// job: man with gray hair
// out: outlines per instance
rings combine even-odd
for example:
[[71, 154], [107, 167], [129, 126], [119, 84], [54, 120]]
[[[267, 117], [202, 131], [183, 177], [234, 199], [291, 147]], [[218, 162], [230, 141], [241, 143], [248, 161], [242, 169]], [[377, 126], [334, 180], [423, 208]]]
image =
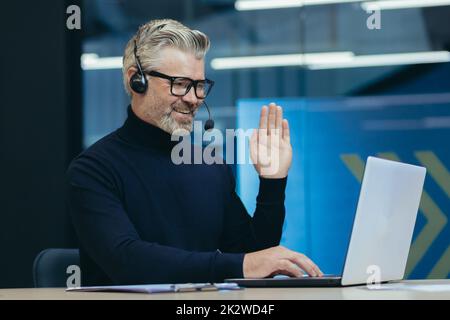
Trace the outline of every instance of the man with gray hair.
[[[122, 127], [103, 138], [86, 150], [71, 163], [67, 173], [70, 213], [79, 239], [82, 281], [83, 285], [205, 282], [220, 282], [227, 278], [259, 278], [279, 274], [300, 276], [305, 272], [312, 276], [322, 276], [322, 271], [304, 255], [279, 246], [285, 214], [284, 195], [292, 154], [288, 123], [283, 117], [281, 107], [274, 104], [262, 107], [259, 126], [250, 140], [250, 153], [261, 181], [254, 216], [249, 215], [235, 191], [235, 181], [228, 165], [218, 164], [175, 165], [171, 159], [171, 150], [175, 145], [170, 136], [179, 129], [191, 131], [195, 114], [215, 83], [205, 78], [204, 57], [210, 46], [209, 38], [200, 31], [192, 30], [175, 20], [152, 20], [139, 28], [126, 47], [123, 60], [123, 76], [125, 88], [131, 98], [127, 119]], [[260, 161], [262, 152], [278, 156]]]

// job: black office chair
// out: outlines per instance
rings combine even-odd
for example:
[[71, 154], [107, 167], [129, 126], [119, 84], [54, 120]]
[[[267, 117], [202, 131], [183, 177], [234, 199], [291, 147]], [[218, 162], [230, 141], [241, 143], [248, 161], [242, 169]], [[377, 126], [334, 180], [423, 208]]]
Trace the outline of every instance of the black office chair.
[[80, 266], [79, 249], [60, 249], [52, 248], [50, 249], [46, 249], [40, 252], [35, 259], [33, 265], [33, 275], [34, 285], [36, 288], [49, 287], [66, 287], [67, 278], [71, 275], [66, 273], [68, 266], [73, 265]]

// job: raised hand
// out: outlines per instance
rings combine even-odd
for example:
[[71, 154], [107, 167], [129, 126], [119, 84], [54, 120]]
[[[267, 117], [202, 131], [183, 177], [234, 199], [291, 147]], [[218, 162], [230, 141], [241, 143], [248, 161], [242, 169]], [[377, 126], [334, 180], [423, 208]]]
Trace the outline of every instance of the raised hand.
[[283, 118], [283, 112], [282, 108], [274, 103], [270, 103], [269, 107], [263, 106], [261, 111], [260, 118], [259, 129], [255, 129], [250, 140], [250, 156], [256, 170], [261, 177], [274, 179], [286, 177], [292, 161], [292, 149], [290, 139], [289, 125], [287, 120]]

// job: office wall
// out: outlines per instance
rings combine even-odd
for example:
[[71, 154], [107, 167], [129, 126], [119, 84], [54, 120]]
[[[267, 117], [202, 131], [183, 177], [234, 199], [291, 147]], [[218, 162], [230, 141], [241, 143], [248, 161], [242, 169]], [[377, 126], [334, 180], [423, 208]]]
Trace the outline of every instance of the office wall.
[[[0, 146], [1, 154], [0, 177], [0, 287], [32, 287], [32, 261], [40, 250], [50, 247], [68, 247], [75, 246], [73, 234], [66, 213], [64, 194], [64, 172], [69, 161], [81, 148], [81, 122], [80, 47], [81, 31], [69, 31], [66, 27], [66, 8], [69, 4], [65, 1], [53, 0], [44, 1], [5, 1], [0, 6], [1, 53], [0, 66]], [[79, 1], [70, 1], [71, 4], [79, 4]]]

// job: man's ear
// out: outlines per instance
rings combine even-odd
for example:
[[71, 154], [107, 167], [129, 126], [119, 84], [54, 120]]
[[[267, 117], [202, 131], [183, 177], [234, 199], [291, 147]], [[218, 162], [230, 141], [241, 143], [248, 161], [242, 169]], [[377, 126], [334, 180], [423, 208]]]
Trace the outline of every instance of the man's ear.
[[133, 96], [137, 95], [131, 87], [130, 85], [130, 81], [133, 75], [135, 75], [138, 71], [138, 69], [137, 68], [133, 66], [128, 69], [126, 73], [127, 85], [130, 91], [131, 97], [132, 99], [133, 97]]
[[137, 72], [138, 72], [138, 71], [136, 67], [130, 67], [127, 71], [126, 75], [127, 79], [127, 82], [129, 85], [131, 77]]

